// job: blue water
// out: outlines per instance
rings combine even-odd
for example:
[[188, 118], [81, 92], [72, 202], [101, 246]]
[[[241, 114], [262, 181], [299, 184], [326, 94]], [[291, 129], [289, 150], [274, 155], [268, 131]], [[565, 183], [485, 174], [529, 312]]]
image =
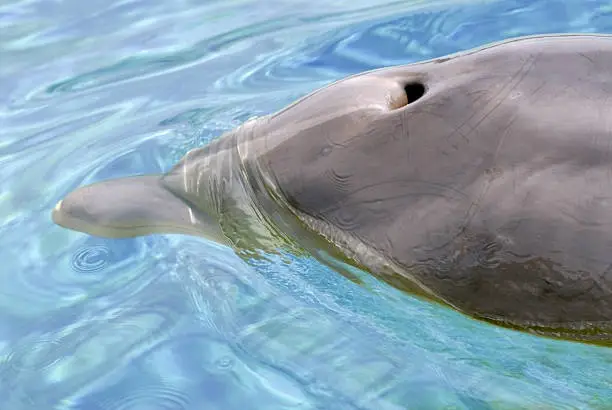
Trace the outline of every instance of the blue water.
[[612, 409], [612, 349], [544, 339], [472, 321], [464, 316], [417, 300], [370, 278], [362, 287], [312, 260], [284, 255], [247, 263], [220, 245], [187, 236], [159, 235], [127, 240], [105, 240], [66, 230], [53, 225], [48, 214], [54, 203], [77, 186], [105, 178], [165, 171], [188, 150], [203, 144], [250, 117], [271, 113], [301, 96], [336, 79], [367, 69], [422, 60], [518, 35], [553, 32], [612, 32], [612, 2], [595, 0], [522, 1], [228, 0], [139, 0], [0, 0], [0, 410], [128, 410], [390, 409]]

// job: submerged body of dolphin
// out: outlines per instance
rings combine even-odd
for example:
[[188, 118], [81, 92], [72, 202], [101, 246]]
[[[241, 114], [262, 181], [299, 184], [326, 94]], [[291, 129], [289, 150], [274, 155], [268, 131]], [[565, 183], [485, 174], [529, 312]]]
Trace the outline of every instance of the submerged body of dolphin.
[[[53, 220], [64, 227], [105, 237], [127, 237], [155, 233], [183, 233], [204, 236], [239, 247], [250, 240], [268, 246], [257, 230], [270, 229], [299, 243], [309, 241], [310, 247], [339, 251], [348, 260], [397, 287], [436, 300], [479, 319], [540, 334], [606, 345], [612, 344], [612, 52], [612, 35], [557, 35], [515, 39], [421, 63], [376, 70], [339, 81], [310, 94], [276, 114], [249, 122], [202, 148], [191, 151], [168, 174], [111, 180], [76, 189], [54, 208]], [[258, 217], [238, 221], [237, 213]]]

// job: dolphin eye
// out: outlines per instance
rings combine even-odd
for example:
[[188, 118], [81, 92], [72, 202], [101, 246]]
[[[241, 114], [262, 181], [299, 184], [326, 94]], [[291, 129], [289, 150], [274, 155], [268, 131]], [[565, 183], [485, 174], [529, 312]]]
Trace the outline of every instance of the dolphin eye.
[[404, 88], [409, 105], [410, 104], [418, 100], [424, 95], [426, 90], [424, 85], [419, 82], [413, 82], [405, 85]]

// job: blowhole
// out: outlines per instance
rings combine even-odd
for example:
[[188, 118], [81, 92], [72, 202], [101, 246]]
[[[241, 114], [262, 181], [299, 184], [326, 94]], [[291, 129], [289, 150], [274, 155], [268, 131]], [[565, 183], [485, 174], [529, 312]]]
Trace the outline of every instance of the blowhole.
[[419, 99], [424, 95], [426, 90], [424, 84], [417, 82], [413, 82], [405, 85], [404, 88], [406, 94], [407, 100], [407, 104], [411, 104]]

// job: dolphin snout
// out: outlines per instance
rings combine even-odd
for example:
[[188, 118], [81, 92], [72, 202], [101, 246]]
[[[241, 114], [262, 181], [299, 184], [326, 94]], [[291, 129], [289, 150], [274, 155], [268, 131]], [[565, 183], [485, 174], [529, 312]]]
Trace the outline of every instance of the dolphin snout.
[[66, 228], [79, 230], [79, 224], [96, 221], [95, 215], [90, 211], [88, 202], [87, 189], [83, 188], [70, 193], [67, 197], [57, 202], [52, 212], [52, 220], [57, 224]]

